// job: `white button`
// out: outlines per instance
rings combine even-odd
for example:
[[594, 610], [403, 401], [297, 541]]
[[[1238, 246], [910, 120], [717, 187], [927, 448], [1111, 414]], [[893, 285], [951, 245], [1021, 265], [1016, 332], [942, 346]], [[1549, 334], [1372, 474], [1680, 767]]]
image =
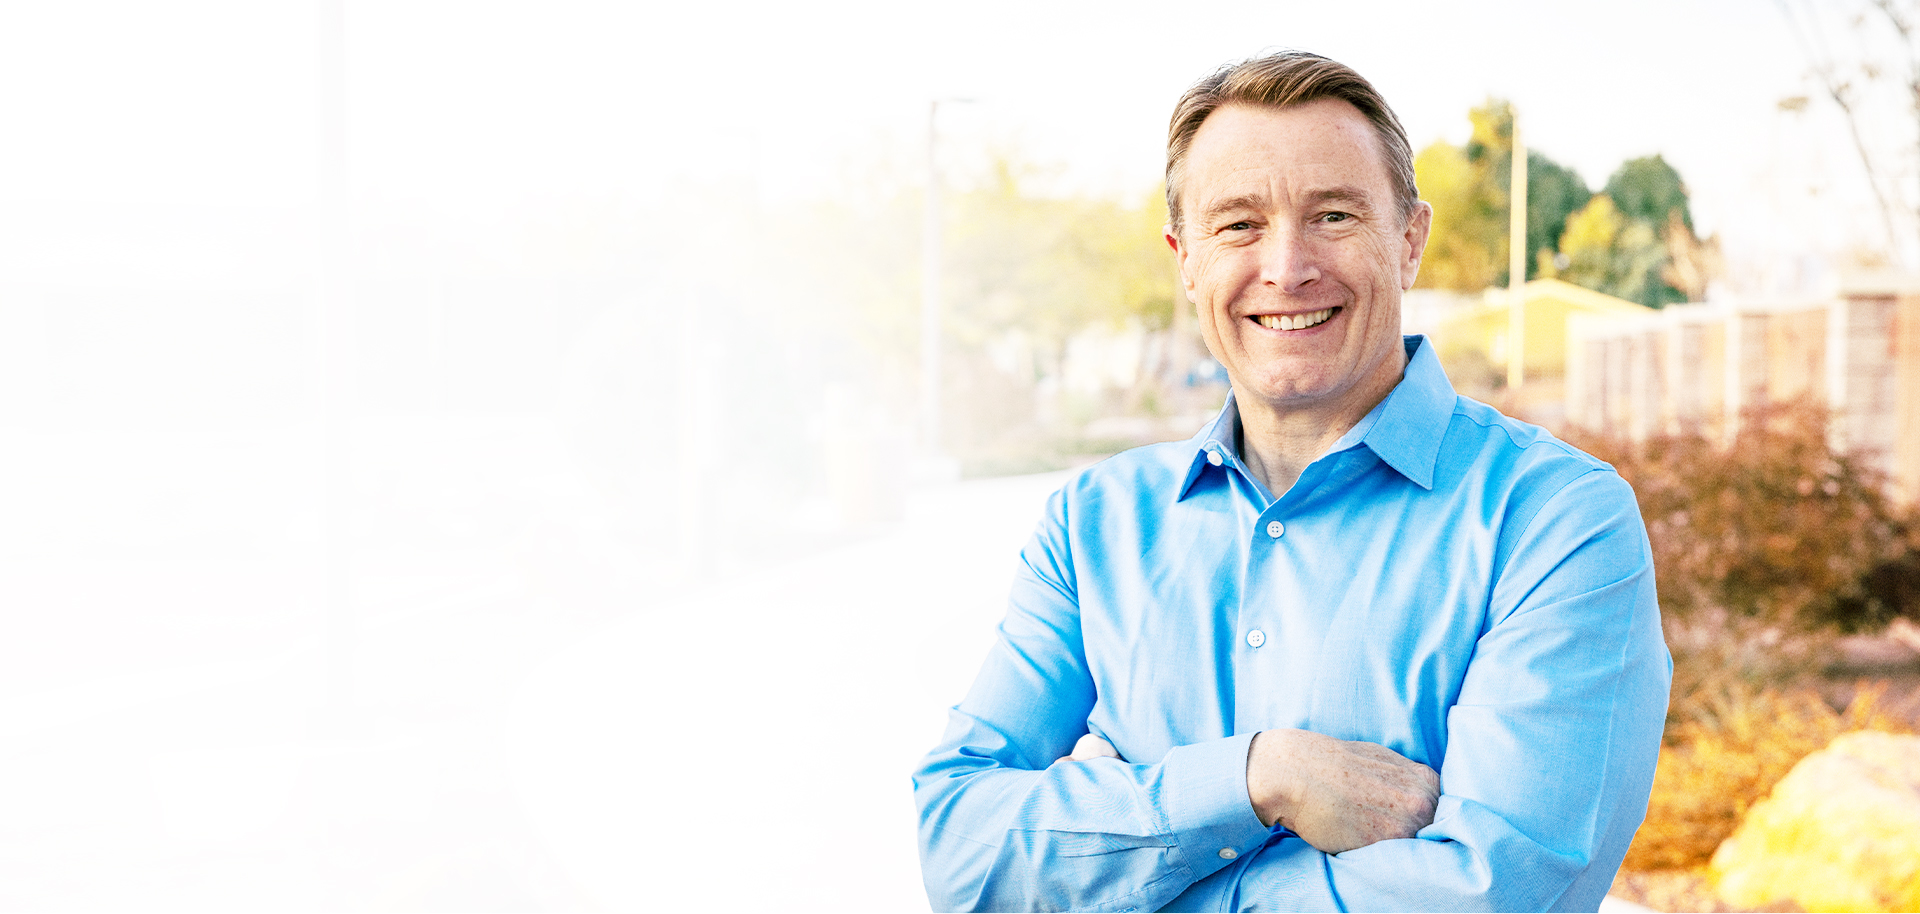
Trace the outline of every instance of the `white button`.
[[1246, 636], [1246, 641], [1249, 646], [1255, 648], [1259, 648], [1265, 643], [1266, 637], [1263, 631], [1256, 629], [1251, 629]]
[[1230, 848], [1223, 848], [1218, 851], [1218, 856], [1223, 859], [1231, 860], [1237, 858], [1237, 852]]
[[1207, 451], [1207, 459], [1210, 464], [1214, 466], [1220, 466], [1223, 462], [1220, 454], [1216, 449], [1209, 448]]
[[1270, 521], [1266, 528], [1266, 531], [1270, 537], [1277, 539], [1283, 535], [1285, 529], [1283, 524], [1277, 520]]

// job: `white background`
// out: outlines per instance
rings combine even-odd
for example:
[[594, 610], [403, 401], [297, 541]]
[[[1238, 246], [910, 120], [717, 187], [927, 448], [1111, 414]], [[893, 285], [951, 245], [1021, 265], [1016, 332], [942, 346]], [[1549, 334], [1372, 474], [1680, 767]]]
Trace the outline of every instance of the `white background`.
[[[855, 401], [805, 308], [762, 273], [781, 241], [755, 228], [756, 213], [797, 201], [918, 186], [928, 99], [970, 97], [942, 113], [942, 155], [958, 182], [1000, 148], [1056, 168], [1056, 190], [1140, 196], [1157, 181], [1166, 115], [1184, 86], [1222, 63], [1284, 45], [1322, 51], [1367, 73], [1400, 111], [1416, 144], [1467, 137], [1466, 109], [1494, 95], [1516, 102], [1530, 143], [1599, 185], [1624, 158], [1661, 152], [1689, 181], [1699, 228], [1722, 234], [1738, 287], [1754, 295], [1804, 294], [1824, 275], [1818, 257], [1872, 241], [1877, 227], [1830, 109], [1782, 113], [1777, 100], [1810, 92], [1799, 51], [1775, 6], [1730, 0], [1557, 4], [1509, 2], [800, 4], [57, 2], [0, 3], [0, 725], [0, 908], [622, 910], [675, 903], [709, 908], [904, 909], [921, 906], [907, 777], [989, 641], [1018, 549], [1059, 475], [916, 489], [891, 523], [846, 506], [899, 491], [900, 429], [832, 418]], [[321, 26], [331, 8], [345, 27], [331, 54]]]

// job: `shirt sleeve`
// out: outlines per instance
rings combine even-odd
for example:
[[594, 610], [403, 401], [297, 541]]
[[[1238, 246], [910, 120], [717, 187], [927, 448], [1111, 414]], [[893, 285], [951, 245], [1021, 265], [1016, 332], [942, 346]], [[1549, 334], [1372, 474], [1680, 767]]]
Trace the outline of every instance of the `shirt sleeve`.
[[951, 711], [948, 731], [914, 774], [923, 875], [934, 910], [1156, 910], [1245, 853], [1256, 850], [1269, 834], [1252, 809], [1245, 785], [1245, 762], [1252, 733], [1172, 749], [1158, 764], [1141, 765], [1110, 758], [1055, 764], [1085, 732], [1096, 694], [1084, 653], [1061, 494], [1056, 493], [1038, 531], [1024, 552], [1000, 633], [967, 697]]
[[1487, 625], [1447, 721], [1448, 737], [1435, 820], [1414, 838], [1385, 841], [1337, 855], [1322, 854], [1294, 835], [1281, 838], [1182, 897], [1178, 906], [1239, 910], [1596, 910], [1646, 811], [1667, 704], [1672, 665], [1660, 630], [1650, 552], [1632, 491], [1615, 473], [1598, 469], [1577, 478], [1547, 500], [1514, 544], [1508, 564], [1495, 584]]

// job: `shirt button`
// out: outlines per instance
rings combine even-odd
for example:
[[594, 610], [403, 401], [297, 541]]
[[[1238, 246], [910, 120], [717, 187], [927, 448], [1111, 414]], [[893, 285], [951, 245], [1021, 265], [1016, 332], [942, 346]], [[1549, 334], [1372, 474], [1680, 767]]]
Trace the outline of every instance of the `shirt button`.
[[1231, 848], [1223, 848], [1218, 851], [1218, 856], [1223, 859], [1230, 860], [1237, 858], [1237, 852]]
[[1207, 451], [1207, 459], [1210, 464], [1217, 467], [1221, 465], [1223, 461], [1219, 452], [1215, 449], [1209, 448]]
[[1266, 528], [1268, 535], [1273, 538], [1280, 538], [1283, 534], [1285, 529], [1283, 524], [1277, 520], [1270, 521]]
[[1246, 643], [1253, 648], [1259, 648], [1265, 643], [1266, 637], [1263, 631], [1259, 629], [1251, 629], [1246, 636]]

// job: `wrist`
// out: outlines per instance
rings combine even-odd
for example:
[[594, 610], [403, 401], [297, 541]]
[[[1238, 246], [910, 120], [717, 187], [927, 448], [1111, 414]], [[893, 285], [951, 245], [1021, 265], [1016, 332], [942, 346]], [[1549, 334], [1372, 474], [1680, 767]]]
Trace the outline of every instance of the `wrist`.
[[1256, 734], [1249, 746], [1247, 766], [1247, 785], [1249, 800], [1262, 824], [1270, 827], [1277, 822], [1284, 824], [1297, 804], [1292, 767], [1285, 759], [1301, 730], [1266, 730]]

